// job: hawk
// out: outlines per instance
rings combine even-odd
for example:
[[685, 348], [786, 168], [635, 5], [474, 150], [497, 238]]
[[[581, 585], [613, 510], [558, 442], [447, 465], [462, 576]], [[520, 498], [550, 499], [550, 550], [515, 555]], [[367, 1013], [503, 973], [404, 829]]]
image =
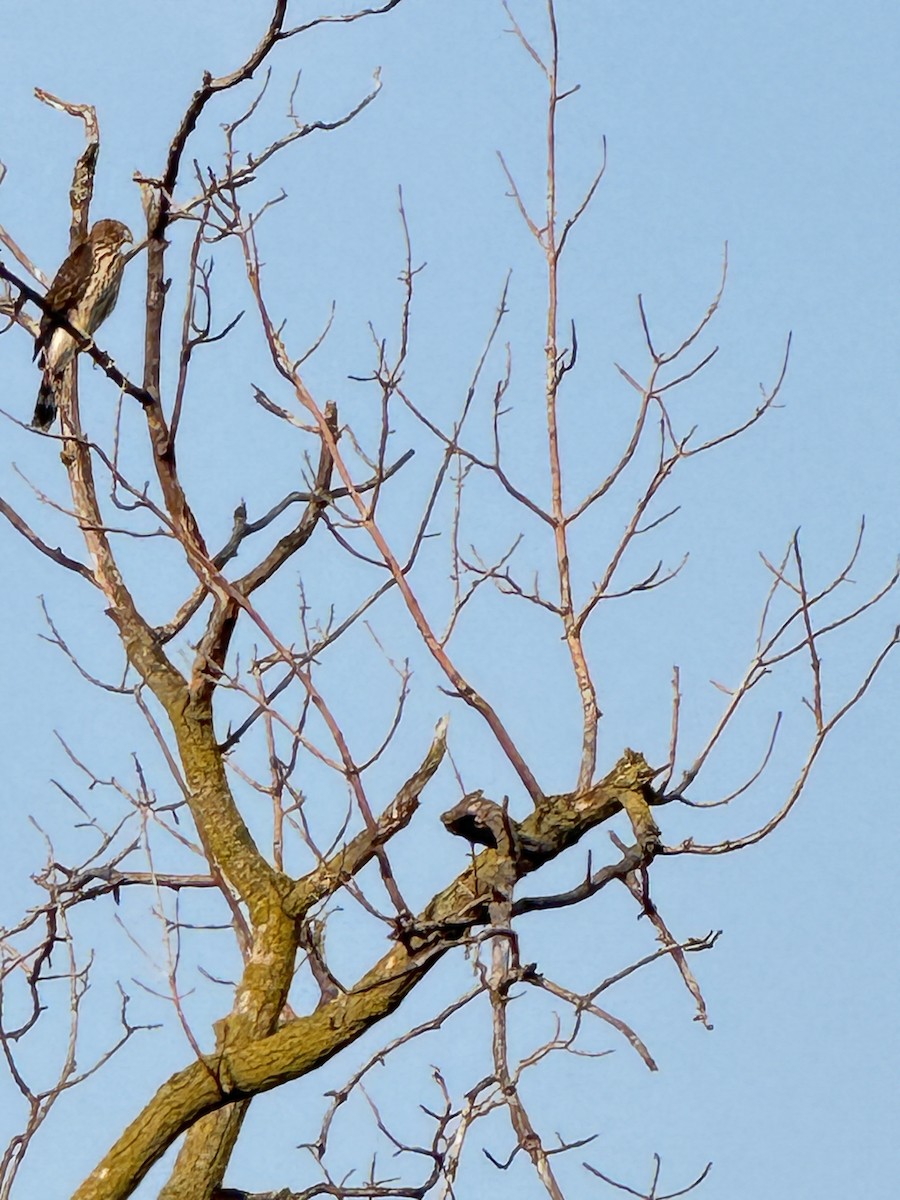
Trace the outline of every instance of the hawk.
[[34, 428], [46, 430], [53, 424], [57, 409], [55, 390], [62, 372], [78, 351], [77, 341], [57, 323], [60, 315], [85, 334], [91, 337], [113, 309], [117, 300], [125, 259], [121, 252], [123, 245], [133, 242], [132, 234], [123, 223], [112, 219], [101, 219], [94, 224], [88, 236], [73, 249], [58, 270], [45, 296], [54, 314], [44, 313], [33, 357], [40, 358], [43, 375], [32, 422]]

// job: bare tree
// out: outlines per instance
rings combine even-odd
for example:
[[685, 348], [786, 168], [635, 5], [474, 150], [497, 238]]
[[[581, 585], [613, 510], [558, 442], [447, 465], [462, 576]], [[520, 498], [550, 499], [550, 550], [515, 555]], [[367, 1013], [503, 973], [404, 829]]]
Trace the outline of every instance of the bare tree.
[[[549, 1141], [522, 1084], [552, 1056], [584, 1053], [585, 1029], [599, 1022], [654, 1071], [652, 1052], [607, 996], [620, 981], [663, 960], [690, 992], [700, 1023], [709, 1017], [690, 959], [717, 941], [672, 930], [651, 895], [654, 864], [664, 856], [726, 855], [767, 838], [794, 807], [827, 740], [866, 693], [899, 638], [891, 630], [850, 688], [838, 695], [826, 680], [821, 648], [872, 615], [899, 575], [863, 599], [846, 597], [863, 538], [814, 581], [798, 535], [764, 565], [769, 580], [745, 669], [703, 735], [683, 735], [680, 669], [673, 669], [666, 757], [600, 742], [603, 712], [629, 680], [605, 678], [591, 631], [609, 605], [676, 583], [687, 556], [665, 550], [648, 570], [636, 565], [678, 509], [666, 501], [673, 477], [765, 422], [788, 375], [789, 338], [760, 397], [711, 430], [685, 426], [677, 404], [717, 356], [709, 340], [726, 283], [727, 255], [711, 302], [674, 346], [660, 344], [642, 298], [637, 310], [647, 361], [617, 366], [632, 405], [630, 429], [602, 463], [565, 445], [565, 427], [593, 420], [579, 373], [579, 322], [563, 316], [561, 271], [605, 173], [605, 145], [573, 206], [560, 203], [557, 137], [562, 107], [577, 90], [561, 78], [556, 6], [548, 0], [545, 29], [531, 33], [506, 13], [546, 95], [546, 204], [536, 210], [501, 156], [511, 200], [545, 266], [542, 466], [537, 470], [509, 447], [515, 348], [504, 344], [508, 280], [456, 413], [437, 412], [407, 379], [421, 266], [400, 195], [402, 305], [389, 337], [372, 321], [372, 366], [355, 384], [367, 401], [344, 405], [345, 378], [323, 393], [309, 381], [329, 326], [309, 345], [295, 344], [281, 300], [266, 286], [266, 217], [283, 195], [252, 189], [295, 143], [363, 120], [381, 81], [338, 116], [303, 121], [292, 103], [283, 135], [260, 147], [251, 132], [271, 79], [249, 92], [241, 114], [226, 124], [220, 162], [203, 167], [190, 152], [195, 129], [216, 118], [219, 96], [238, 91], [320, 25], [389, 17], [401, 0], [291, 26], [287, 0], [277, 0], [261, 40], [231, 74], [201, 79], [157, 172], [136, 175], [147, 223], [126, 272], [147, 271], [141, 375], [127, 375], [98, 342], [71, 326], [98, 390], [121, 399], [113, 421], [98, 403], [82, 421], [76, 361], [58, 383], [60, 430], [44, 436], [48, 455], [58, 446], [70, 496], [60, 508], [74, 530], [65, 550], [41, 533], [43, 492], [29, 517], [0, 499], [8, 524], [105, 608], [125, 656], [122, 677], [110, 683], [89, 669], [49, 608], [48, 635], [86, 681], [137, 705], [168, 774], [154, 779], [137, 755], [130, 784], [87, 764], [97, 751], [67, 750], [90, 795], [110, 792], [114, 807], [67, 792], [94, 845], [82, 862], [63, 862], [48, 835], [47, 862], [35, 879], [47, 896], [3, 930], [1, 1045], [25, 1115], [0, 1162], [0, 1198], [7, 1196], [50, 1111], [141, 1032], [122, 985], [120, 1031], [90, 1066], [78, 1061], [79, 1024], [89, 1019], [92, 958], [80, 950], [75, 917], [87, 905], [108, 910], [111, 934], [121, 896], [144, 893], [158, 939], [154, 949], [146, 920], [118, 924], [165, 966], [170, 1031], [186, 1045], [185, 1064], [144, 1099], [76, 1192], [76, 1200], [125, 1198], [181, 1137], [163, 1200], [245, 1197], [222, 1181], [253, 1098], [315, 1072], [390, 1016], [443, 959], [461, 959], [471, 984], [430, 1001], [430, 1014], [368, 1049], [343, 1086], [326, 1097], [311, 1152], [318, 1180], [306, 1187], [285, 1179], [279, 1198], [456, 1196], [461, 1162], [477, 1124], [506, 1115], [512, 1159], [527, 1160], [544, 1192], [562, 1197], [556, 1161], [586, 1139]], [[238, 480], [220, 479], [217, 500], [231, 512], [231, 532], [219, 546], [192, 504], [178, 461], [204, 462], [204, 446], [179, 439], [200, 356], [226, 343], [238, 323], [256, 322], [262, 340], [252, 399], [305, 459], [305, 481], [284, 480], [282, 498], [265, 512], [249, 513]], [[485, 684], [469, 644], [486, 649], [515, 620], [564, 651], [581, 718], [556, 767], [569, 786], [549, 795], [528, 744], [515, 734], [508, 683]], [[610, 885], [625, 887], [659, 943], [629, 963], [596, 963], [596, 984], [585, 990], [551, 977], [519, 952], [527, 915], [583, 908]], [[421, 1097], [431, 1136], [413, 1144], [401, 1137], [366, 1089], [372, 1070], [474, 1007], [482, 1010], [491, 1071], [459, 1091], [435, 1068], [435, 1100]], [[723, 794], [708, 768], [745, 734], [739, 720], [773, 676], [804, 667], [808, 738], [781, 746], [776, 708], [753, 766]], [[3, 229], [6, 331], [37, 335], [41, 315], [64, 321], [43, 299], [47, 277]], [[363, 1096], [393, 1163], [346, 1177], [331, 1163], [342, 1106]], [[419, 804], [438, 772], [456, 799], [439, 820], [455, 874], [438, 881], [424, 906], [407, 900], [411, 867], [440, 826]], [[39, 92], [39, 99], [80, 122], [85, 141], [71, 187], [73, 247], [87, 232], [101, 132], [92, 107]], [[793, 758], [793, 778], [761, 823], [708, 839], [702, 809], [733, 804], [766, 786], [774, 753]], [[523, 1050], [509, 1036], [511, 1002], [550, 998], [559, 1015], [554, 1035]], [[40, 1086], [29, 1077], [24, 1048], [67, 1013], [70, 1029], [55, 1081]], [[216, 292], [212, 256], [238, 249], [245, 273], [245, 308]], [[134, 563], [149, 542], [164, 579], [191, 582], [162, 621], [158, 591]], [[608, 861], [584, 863], [577, 844], [622, 811], [631, 837], [611, 836]], [[291, 625], [267, 596], [292, 594], [304, 559], [316, 575], [314, 597], [301, 587]], [[575, 882], [560, 892], [540, 887], [540, 870], [564, 854]], [[164, 320], [179, 300], [168, 280], [178, 253], [188, 282], [178, 333]], [[195, 987], [228, 1010], [207, 1029], [193, 1017]], [[636, 1196], [658, 1197], [659, 1160], [647, 1191], [638, 1192], [586, 1162], [585, 1183], [601, 1179]], [[685, 834], [664, 841], [656, 810], [678, 805]], [[240, 977], [227, 979], [234, 957], [210, 944], [212, 926], [231, 929]], [[146, 433], [142, 452], [122, 434], [140, 411]]]

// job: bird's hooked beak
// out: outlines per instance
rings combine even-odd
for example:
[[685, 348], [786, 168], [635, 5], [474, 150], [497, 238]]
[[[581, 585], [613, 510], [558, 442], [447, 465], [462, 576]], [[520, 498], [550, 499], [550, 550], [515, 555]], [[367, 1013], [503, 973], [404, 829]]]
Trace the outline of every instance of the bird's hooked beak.
[[123, 253], [123, 258], [125, 265], [136, 255], [141, 247], [124, 252], [125, 245], [134, 246], [135, 240], [130, 230], [126, 227], [122, 237], [120, 248]]

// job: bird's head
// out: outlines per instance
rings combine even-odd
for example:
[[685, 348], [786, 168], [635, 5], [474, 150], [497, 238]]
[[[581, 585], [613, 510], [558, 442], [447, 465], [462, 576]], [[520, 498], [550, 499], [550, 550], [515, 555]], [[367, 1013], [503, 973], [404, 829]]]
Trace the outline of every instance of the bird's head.
[[112, 246], [117, 250], [126, 244], [133, 244], [133, 237], [131, 232], [125, 224], [117, 220], [108, 218], [97, 221], [91, 229], [90, 239], [94, 244], [103, 243]]

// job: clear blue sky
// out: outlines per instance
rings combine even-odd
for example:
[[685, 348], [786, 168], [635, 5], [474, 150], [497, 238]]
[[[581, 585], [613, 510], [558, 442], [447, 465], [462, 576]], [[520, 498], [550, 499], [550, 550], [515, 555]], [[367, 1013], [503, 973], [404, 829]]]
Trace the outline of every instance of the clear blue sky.
[[[852, 595], [863, 597], [892, 572], [900, 540], [900, 241], [896, 63], [900, 45], [900, 9], [890, 2], [634, 0], [629, 4], [558, 2], [564, 81], [582, 88], [564, 107], [562, 207], [576, 203], [608, 138], [609, 170], [564, 267], [562, 319], [577, 318], [582, 359], [565, 410], [574, 494], [603, 469], [630, 397], [613, 364], [645, 370], [635, 296], [641, 291], [662, 343], [684, 336], [715, 292], [726, 239], [732, 267], [719, 321], [703, 345], [722, 351], [684, 410], [711, 431], [734, 421], [776, 376], [788, 330], [795, 341], [782, 405], [761, 426], [674, 485], [682, 509], [634, 568], [693, 557], [671, 586], [610, 611], [589, 641], [601, 688], [603, 765], [631, 744], [656, 762], [666, 755], [671, 664], [681, 665], [688, 736], [700, 736], [723, 702], [708, 681], [737, 682], [768, 581], [757, 552], [776, 559], [797, 527], [819, 583], [848, 556], [862, 513], [868, 529]], [[637, 1188], [649, 1175], [652, 1152], [663, 1155], [663, 1191], [682, 1187], [712, 1158], [707, 1200], [887, 1195], [900, 1172], [895, 899], [897, 664], [829, 745], [796, 812], [769, 841], [735, 857], [658, 861], [654, 897], [679, 936], [725, 930], [714, 952], [693, 958], [715, 1030], [700, 1029], [674, 971], [659, 965], [613, 992], [606, 1006], [636, 1027], [661, 1064], [655, 1077], [603, 1029], [589, 1035], [591, 1049], [617, 1048], [608, 1059], [553, 1062], [531, 1095], [546, 1136], [600, 1137], [559, 1169], [572, 1197], [607, 1194], [579, 1165], [582, 1157]], [[446, 419], [463, 396], [509, 267], [515, 415], [509, 442], [523, 478], [543, 470], [529, 423], [540, 410], [541, 263], [511, 203], [494, 151], [501, 149], [531, 203], [542, 199], [542, 81], [492, 0], [405, 0], [393, 14], [283, 45], [250, 149], [278, 136], [295, 72], [302, 118], [332, 120], [364, 94], [378, 65], [385, 88], [349, 129], [308, 139], [276, 159], [253, 193], [256, 204], [286, 189], [259, 235], [272, 297], [298, 352], [316, 337], [336, 300], [335, 330], [307, 373], [311, 387], [365, 427], [372, 397], [345, 378], [372, 370], [370, 319], [379, 336], [395, 337], [402, 252], [395, 191], [401, 183], [421, 277], [408, 386]], [[66, 252], [68, 187], [80, 130], [32, 98], [34, 86], [96, 106], [104, 139], [94, 212], [141, 227], [135, 172], [158, 175], [177, 121], [203, 70], [230, 71], [261, 33], [262, 3], [44, 3], [2, 7], [0, 221], [49, 275]], [[91, 671], [114, 678], [120, 662], [113, 631], [91, 592], [40, 559], [7, 528], [0, 530], [5, 568], [0, 749], [5, 767], [4, 924], [39, 896], [28, 880], [46, 851], [27, 814], [53, 833], [62, 862], [85, 849], [52, 778], [89, 799], [54, 730], [101, 775], [133, 782], [132, 750], [146, 762], [162, 799], [171, 798], [165, 770], [126, 701], [87, 691], [59, 654], [41, 640], [40, 593]], [[223, 540], [240, 497], [257, 513], [297, 482], [298, 446], [274, 439], [248, 384], [275, 387], [249, 313], [221, 354], [200, 362], [184, 425], [182, 459], [187, 486], [213, 542]], [[496, 698], [550, 791], [572, 786], [576, 707], [555, 640], [527, 609], [484, 603], [485, 639], [473, 621], [459, 645], [460, 660]], [[19, 1182], [19, 1195], [68, 1195], [164, 1075], [191, 1056], [179, 1034], [147, 1035], [49, 1124]], [[764, 742], [771, 712], [785, 706], [785, 749], [768, 782], [723, 817], [661, 811], [664, 838], [741, 836], [777, 808], [807, 727], [800, 703], [807, 680], [795, 670], [753, 714], [696, 799], [728, 791]], [[588, 987], [653, 947], [625, 894], [600, 897], [577, 918], [539, 914], [523, 933], [523, 956], [571, 987]], [[265, 1098], [249, 1121], [229, 1181], [257, 1189], [306, 1183], [307, 1162], [294, 1146], [316, 1134], [320, 1092], [347, 1076], [363, 1052], [354, 1047], [317, 1079]], [[434, 1103], [429, 1063], [440, 1063], [460, 1089], [487, 1072], [487, 1026], [468, 1017], [451, 1037], [407, 1058], [377, 1098], [413, 1137], [417, 1102]], [[162, 976], [95, 913], [81, 914], [81, 932], [116, 957], [99, 968], [91, 1002], [115, 1021], [114, 978], [126, 981], [144, 1021], [170, 1019], [166, 1009], [129, 981], [164, 987]], [[64, 483], [52, 446], [5, 422], [1, 494], [32, 514], [36, 506], [12, 464], [61, 503]], [[830, 703], [840, 703], [898, 619], [896, 601], [826, 655]], [[416, 709], [383, 785], [397, 784], [447, 705], [428, 666], [416, 658]], [[539, 1196], [534, 1178], [478, 1164], [480, 1144], [504, 1159], [511, 1135], [499, 1122], [473, 1135], [469, 1194]], [[450, 707], [467, 785], [514, 796], [514, 782], [460, 709]], [[0, 337], [1, 407], [27, 421], [38, 382], [23, 333]], [[159, 547], [146, 541], [121, 548], [157, 619], [167, 616], [187, 577], [163, 572]], [[140, 268], [132, 267], [103, 341], [127, 371], [139, 365]], [[317, 605], [357, 579], [316, 572], [318, 549], [295, 568], [268, 610], [291, 640], [298, 572]], [[438, 834], [402, 877], [417, 902], [461, 866], [459, 850]], [[443, 1004], [470, 977], [464, 963], [446, 963], [390, 1024], [391, 1034]], [[333, 687], [347, 680], [346, 717], [362, 744], [380, 733], [351, 657], [334, 660]], [[221, 99], [188, 149], [202, 162], [219, 162], [222, 123], [239, 113], [250, 92]], [[249, 306], [234, 250], [216, 260], [218, 322]], [[486, 507], [468, 536], [493, 553], [517, 527]], [[388, 604], [375, 624], [391, 655], [411, 653], [402, 614]], [[347, 977], [369, 956], [363, 933], [341, 919]], [[523, 1008], [521, 1046], [551, 1033], [550, 1009]], [[199, 1031], [228, 1001], [200, 991], [189, 1003]], [[429, 821], [457, 797], [448, 771], [428, 794]], [[543, 46], [543, 5], [522, 0], [513, 11]], [[78, 545], [59, 516], [35, 515], [51, 544]], [[436, 548], [420, 587], [437, 605], [444, 568]], [[402, 487], [421, 495], [434, 447], [413, 462]], [[368, 1148], [367, 1114], [358, 1107], [343, 1136]], [[373, 655], [380, 710], [391, 703], [392, 676]], [[623, 520], [614, 506], [592, 534], [604, 548]], [[52, 1038], [30, 1060], [39, 1074], [59, 1053]], [[92, 1021], [83, 1062], [110, 1037]], [[0, 1107], [17, 1121], [16, 1094], [3, 1082]], [[552, 886], [570, 886], [579, 868], [571, 858]], [[582, 546], [582, 586], [592, 577], [591, 543]], [[522, 549], [545, 566], [544, 548], [529, 539]], [[98, 405], [111, 405], [110, 391], [91, 379]], [[125, 898], [120, 916], [137, 920], [138, 902]], [[113, 798], [89, 798], [112, 820]], [[347, 654], [373, 654], [361, 634]], [[161, 1169], [139, 1194], [154, 1196]]]

